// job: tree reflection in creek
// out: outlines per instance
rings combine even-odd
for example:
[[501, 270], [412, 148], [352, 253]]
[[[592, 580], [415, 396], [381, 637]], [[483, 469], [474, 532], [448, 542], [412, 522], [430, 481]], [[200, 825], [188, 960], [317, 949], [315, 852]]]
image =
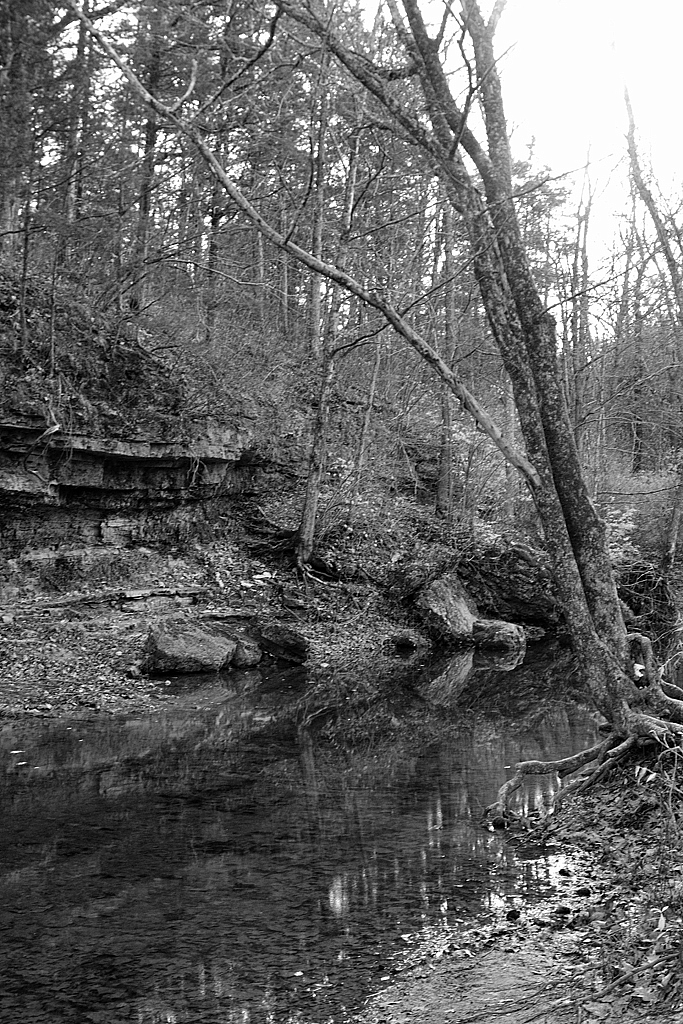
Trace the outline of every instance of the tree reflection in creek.
[[[139, 719], [58, 722], [4, 721], [0, 733], [4, 770], [0, 783], [4, 830], [0, 839], [0, 1021], [137, 1023], [248, 1022], [333, 1021], [359, 1002], [386, 971], [405, 937], [453, 926], [505, 901], [533, 899], [551, 887], [556, 866], [550, 857], [516, 852], [501, 835], [480, 828], [480, 816], [512, 763], [524, 756], [548, 758], [572, 752], [593, 739], [593, 718], [571, 705], [555, 704], [530, 717], [508, 702], [529, 687], [533, 666], [471, 674], [455, 663], [416, 682], [416, 706], [393, 711], [415, 724], [358, 744], [332, 744], [304, 727], [288, 735], [271, 720], [281, 695], [274, 686], [236, 685], [212, 706]], [[547, 793], [527, 791], [519, 798], [529, 806], [543, 801]], [[468, 712], [445, 713], [455, 697]]]

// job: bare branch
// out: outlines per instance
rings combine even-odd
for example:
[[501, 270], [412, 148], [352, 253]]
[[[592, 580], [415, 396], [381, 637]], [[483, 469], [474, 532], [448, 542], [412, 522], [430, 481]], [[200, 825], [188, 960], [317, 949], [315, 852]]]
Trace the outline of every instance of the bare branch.
[[496, 2], [489, 18], [487, 28], [492, 35], [495, 33], [497, 26], [506, 6], [507, 0], [496, 0]]
[[197, 61], [193, 59], [190, 81], [187, 88], [180, 98], [172, 105], [168, 109], [174, 112], [177, 111], [182, 105], [192, 94], [196, 86], [197, 76], [197, 70], [198, 66]]

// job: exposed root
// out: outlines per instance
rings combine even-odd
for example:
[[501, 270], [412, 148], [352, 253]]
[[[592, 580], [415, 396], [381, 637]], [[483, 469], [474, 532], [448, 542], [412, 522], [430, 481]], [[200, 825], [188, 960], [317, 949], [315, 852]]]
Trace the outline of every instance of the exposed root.
[[638, 737], [630, 736], [615, 746], [610, 747], [603, 757], [599, 759], [599, 764], [571, 782], [558, 793], [554, 802], [554, 807], [559, 806], [560, 802], [572, 793], [584, 792], [607, 776], [626, 755], [638, 742]]
[[678, 724], [683, 723], [683, 690], [674, 684], [667, 683], [662, 678], [663, 670], [657, 663], [654, 654], [651, 640], [643, 634], [628, 634], [627, 639], [631, 649], [637, 647], [642, 661], [642, 680], [644, 695], [652, 707], [659, 712], [664, 712], [670, 721]]
[[655, 741], [668, 746], [671, 739], [677, 745], [683, 737], [683, 726], [647, 715], [639, 715], [632, 720], [632, 732], [625, 739], [613, 733], [600, 743], [567, 758], [545, 762], [533, 760], [521, 762], [515, 765], [515, 773], [499, 790], [496, 801], [487, 808], [485, 816], [498, 828], [506, 827], [516, 819], [508, 806], [511, 795], [518, 790], [528, 776], [556, 774], [560, 780], [584, 767], [584, 771], [554, 795], [548, 814], [571, 794], [584, 792], [608, 776], [611, 772], [636, 745]]
[[517, 817], [510, 811], [509, 802], [513, 793], [519, 789], [528, 776], [553, 775], [561, 779], [584, 768], [579, 775], [559, 790], [552, 800], [549, 813], [570, 794], [585, 791], [606, 777], [628, 754], [635, 746], [654, 742], [666, 747], [676, 746], [683, 747], [683, 689], [663, 680], [663, 671], [656, 661], [650, 639], [642, 634], [629, 634], [627, 639], [636, 670], [637, 688], [629, 701], [624, 699], [614, 708], [613, 729], [609, 736], [598, 744], [567, 758], [550, 761], [529, 760], [516, 764], [514, 774], [499, 790], [496, 801], [487, 808], [485, 815], [495, 827], [505, 827]]
[[601, 759], [615, 743], [615, 737], [611, 735], [592, 747], [563, 759], [548, 761], [529, 760], [515, 764], [515, 774], [499, 790], [496, 801], [486, 809], [486, 815], [492, 822], [495, 827], [505, 827], [512, 818], [508, 806], [509, 798], [523, 783], [526, 777], [533, 775], [546, 775], [555, 774], [561, 779], [595, 760]]
[[683, 735], [683, 724], [667, 719], [661, 718], [656, 715], [646, 712], [635, 712], [630, 715], [629, 726], [629, 733], [643, 740], [653, 740], [666, 745], [668, 740], [674, 738], [677, 742]]

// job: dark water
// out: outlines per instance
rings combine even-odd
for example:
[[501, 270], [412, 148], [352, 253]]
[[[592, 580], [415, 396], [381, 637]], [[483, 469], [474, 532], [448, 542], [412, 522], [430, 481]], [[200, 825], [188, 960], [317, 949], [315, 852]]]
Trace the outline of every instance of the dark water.
[[[561, 861], [538, 850], [523, 851], [480, 826], [481, 811], [493, 799], [509, 765], [523, 757], [562, 757], [594, 740], [594, 722], [586, 712], [558, 701], [531, 715], [514, 704], [540, 680], [533, 663], [511, 671], [471, 671], [461, 658], [434, 679], [422, 679], [391, 712], [394, 729], [366, 733], [352, 745], [308, 729], [280, 728], [275, 711], [301, 684], [294, 678], [264, 681], [253, 676], [231, 689], [186, 693], [188, 708], [144, 718], [80, 721], [5, 721], [0, 728], [2, 834], [0, 840], [0, 1021], [18, 1024], [77, 1022], [172, 1024], [247, 1022], [251, 1024], [338, 1021], [392, 974], [395, 952], [484, 911], [549, 893]], [[538, 805], [548, 793], [540, 789], [520, 794], [521, 805]], [[415, 727], [400, 729], [399, 716], [412, 716]], [[543, 661], [542, 684], [554, 675]], [[452, 711], [457, 692], [463, 711]]]

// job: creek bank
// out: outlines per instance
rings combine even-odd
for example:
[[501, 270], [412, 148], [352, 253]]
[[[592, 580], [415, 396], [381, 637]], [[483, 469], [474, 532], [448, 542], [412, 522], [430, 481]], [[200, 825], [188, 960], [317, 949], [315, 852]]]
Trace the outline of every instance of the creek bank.
[[[568, 858], [562, 887], [551, 901], [506, 910], [462, 932], [451, 929], [429, 937], [411, 936], [413, 947], [395, 963], [386, 985], [368, 999], [365, 1009], [349, 1018], [349, 1024], [404, 1024], [417, 1015], [433, 1024], [480, 1024], [494, 1019], [509, 1024], [528, 1024], [532, 1021], [550, 1024], [677, 1024], [683, 1017], [683, 973], [679, 970], [683, 943], [683, 881], [681, 877], [680, 838], [672, 840], [671, 825], [682, 813], [680, 794], [671, 802], [670, 778], [663, 769], [662, 755], [644, 750], [628, 764], [624, 764], [598, 791], [575, 799], [519, 840], [553, 844]], [[646, 767], [653, 775], [645, 790], [633, 784], [634, 769]]]
[[[0, 562], [0, 711], [5, 714], [72, 714], [78, 711], [152, 711], [168, 699], [163, 676], [188, 669], [187, 664], [160, 661], [156, 668], [149, 664], [150, 637], [170, 618], [190, 632], [207, 630], [235, 643], [216, 660], [195, 666], [216, 670], [238, 651], [236, 668], [256, 664], [260, 656], [305, 664], [312, 678], [330, 671], [366, 672], [384, 660], [419, 664], [430, 652], [473, 649], [472, 636], [465, 636], [465, 645], [424, 627], [424, 615], [417, 615], [416, 597], [445, 574], [436, 569], [429, 580], [418, 579], [412, 589], [403, 585], [412, 568], [401, 570], [403, 584], [398, 587], [391, 566], [384, 577], [377, 551], [363, 551], [363, 562], [372, 565], [373, 579], [361, 576], [352, 557], [344, 550], [325, 552], [340, 568], [339, 581], [302, 581], [291, 564], [281, 558], [255, 557], [249, 547], [249, 534], [234, 503], [220, 505], [220, 537], [171, 549], [137, 544], [122, 547], [103, 543], [28, 551]], [[499, 608], [513, 611], [502, 597], [500, 606], [491, 582], [487, 597], [470, 582], [464, 600], [468, 609], [467, 629], [473, 633], [493, 621], [496, 641], [502, 629], [512, 629], [511, 641], [498, 648], [514, 665], [523, 653], [522, 631], [534, 640], [541, 631], [538, 607], [514, 627], [493, 620]], [[639, 571], [637, 592], [632, 582], [630, 600], [642, 593], [638, 625], [647, 619], [655, 600], [644, 591], [653, 576]], [[484, 548], [476, 563], [484, 575], [499, 557], [512, 564], [509, 554]], [[487, 621], [469, 594], [469, 586], [481, 596]], [[517, 555], [513, 560], [528, 579], [532, 567]], [[495, 576], [503, 591], [516, 572]], [[446, 572], [462, 597], [464, 587], [450, 569]], [[671, 612], [659, 594], [660, 622]], [[461, 562], [472, 579], [474, 557]]]

